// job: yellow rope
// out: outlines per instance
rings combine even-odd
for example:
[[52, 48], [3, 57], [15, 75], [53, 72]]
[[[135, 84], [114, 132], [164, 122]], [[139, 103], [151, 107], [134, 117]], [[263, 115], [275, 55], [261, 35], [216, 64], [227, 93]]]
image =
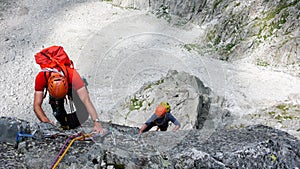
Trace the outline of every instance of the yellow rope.
[[72, 140], [69, 144], [68, 146], [60, 157], [55, 164], [52, 169], [55, 169], [58, 165], [59, 163], [63, 158], [74, 142], [77, 140], [83, 139], [83, 138], [92, 136], [92, 134], [85, 134], [85, 135], [77, 137], [73, 139]]

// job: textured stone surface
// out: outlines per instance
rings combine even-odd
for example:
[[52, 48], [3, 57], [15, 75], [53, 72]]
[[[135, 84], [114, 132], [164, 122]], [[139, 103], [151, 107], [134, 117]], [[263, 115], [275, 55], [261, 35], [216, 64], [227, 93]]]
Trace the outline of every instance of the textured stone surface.
[[[148, 132], [141, 135], [137, 134], [138, 129], [119, 125], [103, 123], [103, 126], [113, 133], [106, 135], [102, 141], [94, 142], [88, 137], [80, 141], [75, 141], [66, 154], [59, 163], [58, 168], [158, 168], [259, 168], [300, 168], [300, 141], [285, 132], [261, 125], [251, 126], [239, 129], [229, 130], [220, 129], [211, 134], [204, 130], [189, 130], [174, 132]], [[78, 129], [64, 132], [49, 126], [40, 127], [40, 132], [46, 134], [58, 132], [65, 135], [59, 135], [55, 138], [45, 138], [37, 139], [27, 138], [20, 142], [17, 149], [10, 145], [1, 142], [1, 148], [2, 152], [0, 160], [1, 164], [1, 168], [50, 168], [54, 163], [55, 158], [67, 139], [68, 135], [77, 135], [91, 130], [91, 124], [86, 124], [86, 126]]]
[[149, 1], [143, 0], [124, 0], [113, 0], [113, 4], [124, 7], [128, 7], [140, 9], [148, 9], [159, 17], [164, 18], [173, 24], [178, 25], [184, 25], [191, 21], [201, 26], [206, 25], [206, 34], [204, 39], [200, 37], [199, 43], [190, 44], [189, 48], [197, 51], [203, 54], [208, 53], [222, 60], [230, 61], [252, 56], [252, 62], [258, 65], [269, 66], [267, 65], [278, 66], [286, 65], [295, 66], [298, 71], [296, 63], [299, 62], [299, 21], [299, 8], [300, 2], [296, 0], [280, 1], [251, 1], [229, 0], [215, 0], [211, 1], [201, 0], [154, 0]]
[[13, 144], [16, 142], [16, 137], [18, 133], [19, 132], [24, 133], [28, 133], [32, 132], [30, 130], [29, 122], [15, 118], [5, 117], [0, 117], [0, 142], [5, 142]]
[[[234, 109], [237, 117], [239, 113], [248, 115], [249, 112], [257, 111], [254, 120], [262, 124], [270, 125], [269, 118], [273, 119], [271, 126], [278, 127], [288, 131], [292, 129], [294, 134], [299, 136], [299, 111], [297, 107], [292, 111], [281, 110], [277, 112], [272, 110], [264, 112], [264, 119], [260, 118], [261, 114], [258, 108], [262, 106], [277, 106], [282, 101], [293, 102], [299, 106], [298, 76], [299, 72], [299, 20], [299, 1], [240, 1], [230, 0], [196, 1], [169, 0], [153, 1], [122, 1], [124, 9], [111, 6], [108, 1], [88, 0], [56, 1], [50, 0], [39, 1], [29, 0], [19, 1], [1, 1], [0, 21], [2, 38], [1, 43], [1, 56], [0, 63], [2, 72], [0, 80], [1, 96], [1, 115], [6, 114], [13, 116], [25, 117], [29, 120], [36, 120], [32, 111], [33, 82], [29, 80], [34, 78], [36, 71], [33, 58], [34, 53], [46, 45], [59, 43], [66, 47], [73, 58], [81, 56], [86, 63], [100, 63], [112, 65], [113, 69], [107, 72], [102, 70], [108, 68], [94, 64], [99, 70], [91, 69], [87, 76], [91, 80], [94, 72], [104, 72], [105, 76], [98, 79], [109, 87], [103, 88], [95, 85], [100, 90], [91, 90], [91, 92], [98, 92], [95, 99], [99, 110], [111, 101], [111, 83], [118, 81], [122, 89], [127, 89], [122, 78], [133, 80], [137, 72], [130, 73], [135, 67], [125, 61], [127, 55], [134, 56], [130, 61], [134, 62], [144, 53], [144, 59], [159, 54], [148, 49], [147, 47], [158, 47], [160, 56], [175, 55], [181, 58], [189, 57], [187, 67], [195, 67], [191, 71], [203, 80], [205, 78], [202, 67], [206, 67], [211, 79], [205, 81], [213, 91], [226, 89], [228, 101], [223, 106]], [[243, 129], [243, 121], [254, 122], [244, 116], [235, 119], [238, 123], [235, 130], [220, 130], [213, 134], [211, 130], [205, 131], [206, 125], [225, 124], [213, 119], [231, 116], [230, 111], [220, 116], [206, 116], [205, 124], [200, 120], [196, 128], [201, 128], [201, 131], [186, 131], [159, 133], [148, 133], [139, 138], [136, 134], [137, 129], [118, 126], [114, 127], [114, 137], [107, 137], [101, 147], [88, 141], [76, 144], [62, 162], [60, 168], [97, 168], [101, 165], [112, 169], [112, 165], [130, 168], [161, 168], [165, 166], [172, 168], [194, 167], [233, 168], [240, 165], [252, 168], [299, 168], [299, 153], [294, 149], [299, 150], [299, 141], [283, 132], [262, 126], [254, 127], [252, 132], [249, 128]], [[66, 140], [66, 136], [61, 136], [56, 139], [30, 139], [21, 141], [17, 150], [11, 144], [1, 144], [1, 168], [49, 168], [60, 148]], [[151, 17], [145, 17], [143, 12], [139, 11], [139, 7], [143, 9], [148, 9], [157, 16], [166, 20], [175, 26], [171, 28], [166, 24]], [[291, 65], [290, 70], [295, 77], [279, 72], [273, 72], [272, 69], [279, 70], [278, 65]], [[230, 64], [208, 59], [212, 57], [226, 60], [247, 59]], [[176, 145], [186, 149], [175, 155], [170, 149], [175, 149]], [[223, 71], [226, 75], [226, 87], [218, 75]], [[191, 22], [198, 24], [193, 27], [199, 31], [187, 31]], [[222, 111], [218, 104], [209, 108], [214, 112]], [[170, 56], [169, 65], [174, 65], [179, 62]], [[120, 66], [123, 75], [115, 69], [121, 61], [125, 67]], [[149, 68], [149, 62], [142, 64], [143, 69]], [[4, 139], [14, 140], [14, 134]], [[189, 143], [188, 139], [192, 140], [200, 146]], [[99, 60], [99, 53], [103, 53], [103, 60]], [[140, 36], [145, 33], [154, 32], [148, 36]], [[253, 134], [255, 139], [248, 141], [240, 138], [251, 139]], [[65, 134], [70, 135], [80, 131], [74, 131]], [[228, 151], [227, 144], [233, 149]], [[13, 133], [17, 131], [12, 125]], [[190, 56], [185, 54], [191, 50]], [[111, 60], [111, 55], [117, 59]], [[249, 66], [249, 61], [255, 64]], [[272, 68], [267, 65], [277, 65]], [[209, 149], [205, 146], [216, 147]], [[117, 49], [122, 45], [126, 47]], [[210, 140], [211, 144], [204, 141]], [[177, 28], [183, 25], [183, 29]], [[213, 98], [213, 102], [219, 99]]]
[[[114, 123], [135, 127], [140, 127], [154, 112], [157, 105], [163, 101], [167, 101], [171, 107], [171, 113], [182, 123], [181, 129], [190, 129], [195, 128], [200, 129], [204, 127], [212, 129], [216, 128], [220, 126], [225, 126], [226, 122], [223, 114], [228, 113], [221, 108], [222, 102], [222, 98], [215, 96], [208, 87], [205, 87], [202, 81], [196, 77], [184, 72], [178, 72], [174, 70], [170, 70], [166, 76], [157, 81], [144, 84], [140, 89], [131, 96], [129, 96], [122, 101], [115, 105], [113, 109], [108, 112], [103, 114], [104, 118], [110, 119]], [[217, 97], [220, 101], [215, 101]]]

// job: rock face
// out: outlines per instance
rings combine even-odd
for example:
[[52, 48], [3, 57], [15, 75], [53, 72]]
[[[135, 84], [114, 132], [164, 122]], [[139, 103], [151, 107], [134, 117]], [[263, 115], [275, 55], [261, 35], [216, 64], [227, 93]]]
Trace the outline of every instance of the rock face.
[[0, 134], [1, 132], [0, 138], [0, 142], [16, 143], [16, 137], [18, 133], [19, 132], [28, 133], [30, 132], [29, 123], [23, 120], [15, 119], [16, 118], [11, 118], [1, 117], [0, 120]]
[[[152, 83], [145, 84], [141, 89], [118, 104], [107, 115], [107, 121], [112, 120], [112, 123], [102, 123], [109, 133], [105, 136], [93, 135], [74, 142], [59, 164], [57, 168], [300, 168], [300, 143], [296, 138], [282, 131], [260, 125], [244, 127], [242, 125], [236, 129], [227, 129], [223, 128], [231, 121], [231, 113], [223, 109], [223, 98], [216, 96], [210, 88], [204, 85], [200, 79], [183, 72], [170, 71], [168, 76]], [[222, 60], [233, 61], [247, 56], [252, 62], [260, 66], [277, 65], [286, 65], [299, 67], [299, 0], [273, 1], [266, 0], [262, 1], [217, 0], [210, 1], [202, 0], [191, 0], [187, 1], [179, 0], [112, 0], [113, 4], [127, 8], [146, 9], [160, 17], [165, 19], [175, 26], [181, 26], [188, 29], [191, 22], [197, 24], [196, 28], [204, 31], [195, 42], [181, 45], [188, 51], [195, 51], [202, 55], [217, 58]], [[64, 12], [81, 3], [85, 4], [82, 0], [64, 1], [59, 2], [45, 1], [37, 5], [33, 5], [34, 1], [28, 0], [20, 2], [8, 1], [0, 1], [0, 24], [3, 28], [1, 34], [4, 38], [2, 39], [0, 64], [5, 73], [0, 78], [1, 83], [3, 107], [0, 112], [12, 112], [16, 115], [27, 114], [27, 110], [31, 110], [32, 90], [23, 90], [30, 87], [32, 82], [28, 81], [28, 77], [34, 77], [32, 66], [33, 61], [28, 61], [27, 56], [33, 56], [33, 51], [37, 51], [45, 41], [56, 42], [62, 36], [56, 36], [53, 23], [59, 24], [70, 19], [79, 17], [66, 13], [66, 20], [59, 22], [50, 16], [58, 10], [63, 12], [54, 16], [64, 16]], [[25, 120], [1, 117], [0, 122], [0, 168], [50, 168], [54, 163], [58, 153], [65, 144], [70, 144], [72, 139], [79, 137], [92, 131], [92, 124], [87, 123], [77, 130], [63, 131], [55, 127], [43, 123], [30, 125]], [[154, 111], [155, 107], [160, 101], [167, 101], [171, 104], [172, 113], [179, 119], [183, 126], [179, 132], [149, 132], [137, 136], [138, 128]], [[264, 117], [271, 116], [273, 121], [295, 126], [295, 132], [299, 132], [299, 118], [289, 114], [289, 107], [281, 105], [264, 112]], [[63, 34], [67, 32], [76, 33], [71, 36], [72, 41], [62, 40], [62, 44], [73, 41], [74, 35], [85, 34], [81, 29], [77, 32], [72, 29], [60, 32], [58, 28], [59, 34]], [[17, 132], [28, 134], [36, 133], [34, 138], [22, 137], [16, 145]], [[102, 32], [110, 38], [114, 38], [115, 32]], [[70, 43], [70, 47], [81, 48], [83, 41], [79, 44]], [[103, 19], [114, 20], [112, 15], [104, 15]], [[261, 111], [255, 116], [261, 119]], [[295, 113], [299, 112], [299, 108], [295, 106]], [[53, 35], [52, 40], [48, 38], [49, 34]], [[23, 65], [25, 60], [28, 66], [18, 66]], [[115, 36], [116, 40], [124, 36]], [[89, 6], [84, 6], [90, 13]], [[74, 13], [82, 12], [75, 9]], [[118, 12], [111, 12], [114, 16]], [[81, 15], [82, 19], [88, 15]], [[79, 19], [75, 23], [82, 23]], [[105, 118], [105, 113], [100, 115]], [[87, 38], [81, 36], [82, 40]], [[16, 69], [12, 68], [17, 65]]]
[[133, 127], [140, 127], [155, 111], [156, 106], [161, 102], [164, 101], [168, 102], [171, 106], [171, 112], [180, 122], [182, 124], [181, 129], [209, 129], [213, 130], [221, 126], [225, 126], [230, 119], [230, 113], [222, 109], [223, 99], [214, 95], [212, 91], [207, 87], [205, 87], [199, 78], [184, 72], [178, 72], [171, 69], [166, 76], [157, 81], [145, 84], [133, 95], [128, 97], [124, 100], [115, 105], [115, 107], [107, 113], [103, 113], [102, 116], [113, 123]]
[[[203, 142], [199, 141], [198, 132], [192, 131], [183, 142], [179, 144], [173, 149], [171, 154], [176, 152], [177, 154], [174, 159], [175, 165], [184, 163], [187, 168], [194, 168], [192, 167], [199, 168], [203, 167], [206, 168], [292, 168], [299, 167], [299, 152], [299, 140], [294, 142], [296, 139], [284, 132], [268, 127], [260, 125], [255, 126], [250, 126], [242, 129], [234, 130], [221, 130], [216, 132], [209, 138]], [[289, 157], [288, 159], [284, 157], [283, 156]], [[178, 155], [178, 152], [182, 152]], [[185, 146], [189, 145], [189, 147]]]
[[[261, 125], [249, 126], [245, 128], [230, 130], [221, 129], [216, 131], [211, 135], [205, 130], [189, 130], [174, 132], [150, 132], [140, 135], [136, 134], [139, 129], [119, 125], [103, 123], [103, 126], [113, 133], [99, 139], [95, 139], [96, 143], [87, 137], [80, 141], [75, 141], [59, 163], [57, 168], [158, 168], [263, 168], [300, 168], [300, 141], [285, 132]], [[25, 139], [19, 143], [18, 149], [14, 149], [13, 146], [3, 143], [1, 145], [1, 164], [2, 168], [50, 168], [54, 163], [58, 153], [61, 149], [70, 135], [75, 135], [91, 130], [92, 124], [85, 124], [85, 126], [76, 130], [61, 132], [62, 135], [55, 138]], [[43, 127], [38, 130], [42, 133], [51, 133], [60, 131], [53, 128], [48, 128]]]
[[176, 25], [184, 25], [189, 22], [193, 22], [206, 29], [205, 38], [199, 37], [200, 41], [185, 46], [190, 50], [195, 50], [201, 53], [209, 53], [220, 59], [229, 61], [251, 56], [252, 62], [258, 65], [263, 66], [273, 65], [274, 66], [283, 65], [300, 66], [295, 64], [299, 61], [299, 24], [298, 19], [300, 14], [299, 9], [300, 2], [296, 0], [280, 1], [253, 1], [225, 0], [215, 0], [211, 1], [201, 0], [192, 0], [188, 1], [180, 0], [161, 0], [155, 1], [125, 0], [113, 0], [113, 4], [125, 7], [140, 9], [147, 9], [154, 13], [159, 17], [165, 18], [170, 22]]

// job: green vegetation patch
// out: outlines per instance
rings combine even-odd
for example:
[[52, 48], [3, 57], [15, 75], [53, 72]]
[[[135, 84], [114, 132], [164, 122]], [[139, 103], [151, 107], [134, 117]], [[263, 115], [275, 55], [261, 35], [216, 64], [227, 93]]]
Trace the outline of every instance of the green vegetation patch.
[[142, 106], [144, 101], [146, 100], [142, 99], [144, 100], [140, 100], [135, 97], [134, 98], [130, 100], [130, 104], [129, 109], [131, 111], [135, 110], [139, 110]]
[[273, 163], [274, 162], [278, 159], [277, 158], [276, 155], [272, 154], [270, 157]]
[[285, 112], [288, 110], [289, 110], [288, 105], [284, 104], [279, 104], [281, 105], [277, 105], [276, 108]]
[[274, 116], [275, 114], [275, 112], [273, 111], [269, 112], [268, 113], [268, 114]]
[[201, 48], [200, 48], [199, 44], [186, 44], [183, 46], [188, 52], [189, 50], [189, 52], [193, 50], [196, 51], [200, 51]]
[[[206, 46], [208, 48], [213, 52], [217, 52], [220, 56], [220, 60], [228, 61], [229, 59], [229, 55], [233, 53], [235, 51], [235, 47], [243, 41], [244, 41], [246, 37], [244, 34], [246, 33], [244, 29], [245, 24], [243, 24], [247, 19], [249, 17], [244, 17], [242, 18], [239, 16], [243, 14], [243, 11], [242, 12], [234, 14], [234, 13], [229, 14], [229, 18], [225, 20], [221, 20], [220, 23], [219, 23], [215, 25], [206, 33], [205, 40], [208, 42]], [[188, 49], [192, 48], [190, 45], [185, 47]]]
[[296, 112], [298, 111], [297, 106], [291, 106], [287, 104], [280, 104], [275, 107], [276, 109], [274, 111], [268, 112], [268, 114], [274, 116], [274, 117], [278, 122], [282, 122], [284, 120], [289, 120], [300, 119], [300, 117], [299, 116], [291, 115], [291, 112], [295, 111]]
[[125, 169], [125, 165], [123, 164], [114, 164], [114, 168], [117, 169]]
[[169, 7], [165, 5], [161, 5], [154, 13], [158, 18], [162, 18], [166, 20], [168, 22], [172, 21], [171, 20], [171, 15], [169, 13]]
[[164, 83], [164, 79], [161, 79], [153, 83], [149, 84], [145, 87], [144, 86], [144, 91], [153, 87], [153, 85], [159, 85], [163, 83]]
[[227, 127], [227, 129], [231, 129], [229, 130], [234, 129], [239, 129], [247, 127], [244, 125], [246, 124], [241, 124], [243, 123], [239, 124], [233, 125]]
[[[275, 30], [277, 30], [282, 29], [283, 25], [287, 22], [287, 19], [289, 15], [288, 9], [289, 7], [297, 5], [297, 2], [298, 4], [299, 0], [294, 1], [289, 3], [288, 4], [286, 0], [282, 1], [280, 1], [280, 4], [279, 4], [274, 8], [265, 13], [265, 17], [261, 19], [258, 19], [256, 26], [258, 26], [260, 29], [259, 34], [258, 32], [257, 36], [259, 39], [263, 39], [265, 40], [273, 35]], [[275, 19], [277, 15], [280, 15], [276, 21]]]
[[213, 9], [214, 11], [217, 7], [222, 1], [223, 0], [216, 0], [218, 1], [214, 1], [213, 5]]
[[159, 85], [163, 83], [164, 83], [164, 79], [159, 79], [161, 80], [155, 81], [157, 82], [154, 84]]
[[259, 58], [257, 58], [256, 61], [256, 65], [260, 66], [265, 67], [270, 65], [268, 62], [263, 60]]

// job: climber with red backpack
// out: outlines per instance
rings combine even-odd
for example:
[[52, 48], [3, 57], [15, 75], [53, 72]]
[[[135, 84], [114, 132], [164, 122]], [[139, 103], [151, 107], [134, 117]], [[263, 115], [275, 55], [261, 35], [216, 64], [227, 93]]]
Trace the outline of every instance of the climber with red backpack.
[[[104, 133], [102, 126], [95, 108], [91, 101], [85, 84], [83, 80], [80, 76], [78, 72], [74, 69], [73, 64], [64, 50], [62, 46], [52, 46], [42, 50], [35, 55], [35, 59], [37, 64], [39, 64], [42, 70], [37, 74], [35, 80], [34, 107], [34, 111], [37, 117], [41, 122], [45, 122], [49, 123], [54, 124], [46, 115], [42, 107], [43, 100], [48, 92], [49, 94], [49, 103], [51, 106], [53, 114], [56, 119], [60, 124], [63, 129], [73, 129], [80, 126], [81, 124], [87, 120], [89, 115], [90, 115], [94, 123], [93, 131], [100, 133]], [[70, 112], [67, 112], [65, 108], [65, 101], [70, 107]]]
[[163, 131], [167, 131], [169, 125], [170, 120], [175, 126], [173, 129], [173, 131], [177, 131], [180, 127], [180, 122], [172, 115], [170, 111], [170, 107], [169, 103], [165, 102], [161, 102], [156, 108], [155, 112], [141, 127], [139, 131], [139, 134], [141, 134], [150, 130], [152, 127], [157, 126], [157, 130]]

